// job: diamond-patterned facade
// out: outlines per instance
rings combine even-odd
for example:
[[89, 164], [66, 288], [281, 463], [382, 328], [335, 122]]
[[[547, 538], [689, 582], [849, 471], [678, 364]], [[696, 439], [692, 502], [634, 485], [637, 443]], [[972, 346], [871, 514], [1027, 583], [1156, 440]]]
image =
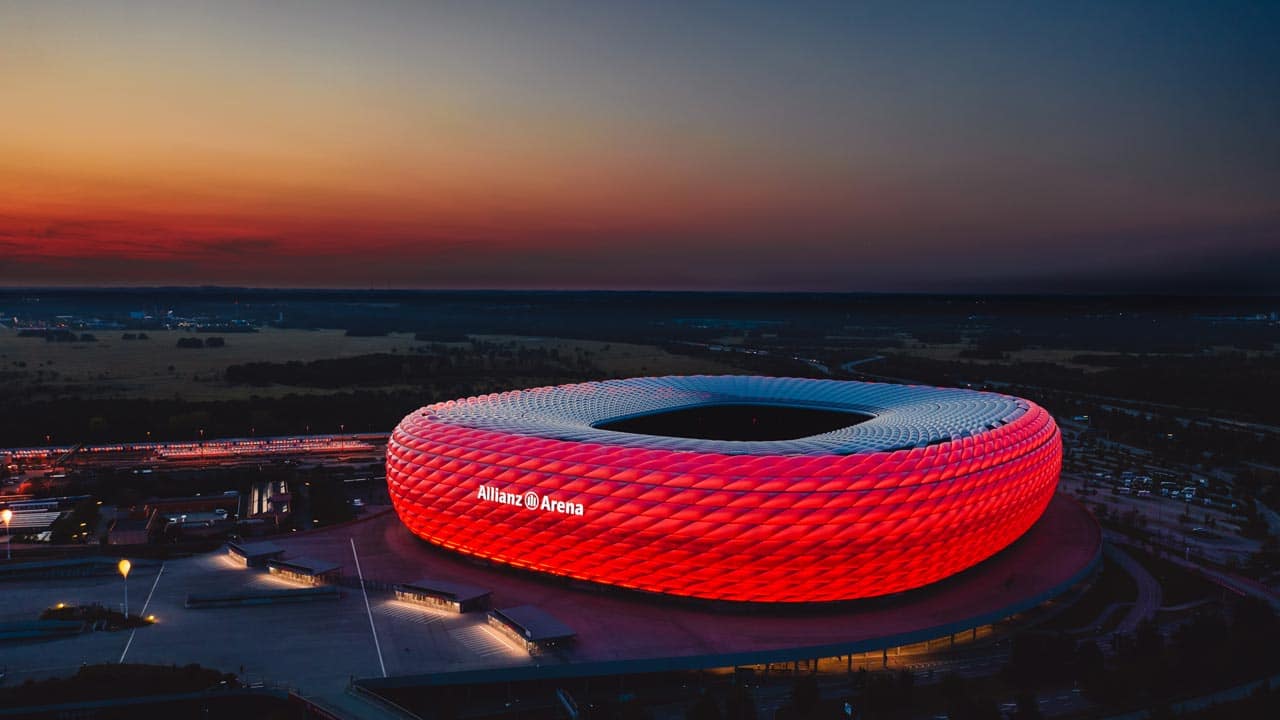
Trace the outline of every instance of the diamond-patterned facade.
[[[408, 415], [393, 432], [387, 450], [387, 479], [394, 508], [411, 532], [438, 546], [517, 567], [637, 590], [708, 599], [759, 602], [819, 602], [873, 597], [918, 588], [971, 567], [1015, 542], [1040, 517], [1056, 488], [1061, 462], [1061, 436], [1050, 414], [1033, 403], [1008, 396], [964, 390], [823, 380], [729, 376], [691, 376], [618, 380], [517, 391], [434, 404]], [[740, 442], [627, 434], [592, 427], [609, 419], [705, 403], [772, 403], [849, 410], [873, 416], [868, 422], [796, 440]]]

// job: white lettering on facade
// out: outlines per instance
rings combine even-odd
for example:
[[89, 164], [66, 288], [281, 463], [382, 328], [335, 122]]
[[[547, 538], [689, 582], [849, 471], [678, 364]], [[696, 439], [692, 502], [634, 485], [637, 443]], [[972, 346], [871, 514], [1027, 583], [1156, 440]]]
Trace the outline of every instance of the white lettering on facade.
[[477, 496], [479, 500], [544, 512], [577, 516], [583, 516], [585, 508], [583, 504], [553, 499], [547, 496], [539, 496], [536, 492], [530, 491], [522, 493], [510, 493], [490, 485], [483, 485], [478, 489]]

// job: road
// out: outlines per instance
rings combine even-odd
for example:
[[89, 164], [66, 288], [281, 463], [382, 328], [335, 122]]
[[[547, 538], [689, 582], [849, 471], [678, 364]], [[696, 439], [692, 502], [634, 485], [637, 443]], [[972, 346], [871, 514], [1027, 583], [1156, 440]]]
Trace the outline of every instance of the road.
[[1108, 533], [1103, 533], [1107, 540], [1104, 546], [1104, 555], [1119, 565], [1135, 580], [1138, 590], [1138, 596], [1132, 607], [1116, 628], [1117, 633], [1132, 634], [1143, 620], [1153, 619], [1162, 602], [1162, 589], [1158, 582], [1139, 562], [1119, 548]]
[[853, 373], [856, 366], [878, 361], [883, 360], [885, 356], [879, 355], [869, 357], [855, 360], [844, 363], [840, 366], [841, 370], [847, 373]]
[[1259, 500], [1255, 499], [1254, 504], [1256, 510], [1267, 524], [1269, 533], [1275, 535], [1280, 535], [1280, 513], [1276, 512]]
[[1271, 588], [1253, 579], [1214, 569], [1201, 566], [1172, 556], [1170, 560], [1175, 563], [1198, 573], [1215, 583], [1239, 595], [1256, 597], [1270, 604], [1275, 611], [1280, 612], [1280, 594]]
[[[1238, 595], [1255, 597], [1268, 603], [1280, 613], [1280, 593], [1264, 584], [1253, 579], [1208, 567], [1174, 556], [1166, 556], [1167, 560], [1196, 573], [1216, 584]], [[1120, 534], [1106, 529], [1103, 534], [1106, 541], [1103, 551], [1112, 551], [1123, 554], [1116, 545], [1120, 543], [1131, 543], [1132, 541]]]

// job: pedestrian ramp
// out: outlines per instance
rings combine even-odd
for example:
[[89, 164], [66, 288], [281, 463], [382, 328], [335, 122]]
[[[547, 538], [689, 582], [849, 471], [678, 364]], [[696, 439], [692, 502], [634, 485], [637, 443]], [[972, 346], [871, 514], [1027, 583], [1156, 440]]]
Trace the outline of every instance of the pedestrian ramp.
[[449, 632], [452, 638], [469, 652], [480, 657], [488, 657], [500, 655], [511, 655], [516, 654], [515, 649], [508, 643], [484, 625], [474, 625], [468, 627], [460, 628]]

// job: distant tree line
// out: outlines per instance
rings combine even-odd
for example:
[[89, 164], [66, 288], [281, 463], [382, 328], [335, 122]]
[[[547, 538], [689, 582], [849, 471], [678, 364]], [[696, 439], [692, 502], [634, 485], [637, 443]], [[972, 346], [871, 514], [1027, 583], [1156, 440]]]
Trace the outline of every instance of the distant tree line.
[[[347, 432], [389, 431], [407, 412], [435, 398], [433, 393], [403, 390], [394, 392], [364, 392], [289, 395], [277, 398], [255, 398], [220, 401], [189, 401], [178, 399], [82, 399], [73, 397], [33, 400], [11, 399], [5, 402], [8, 412], [0, 413], [0, 435], [9, 446], [43, 445], [47, 434], [55, 444], [157, 440], [193, 440], [204, 430], [207, 438], [319, 433], [335, 433], [344, 425]], [[490, 386], [474, 385], [476, 392], [490, 392]]]
[[191, 337], [181, 337], [177, 342], [177, 347], [187, 349], [213, 348], [224, 347], [226, 343], [224, 338], [216, 336], [207, 338]]
[[101, 664], [97, 665], [84, 665], [72, 676], [32, 680], [10, 687], [0, 688], [0, 706], [16, 708], [26, 705], [42, 705], [154, 695], [200, 692], [218, 686], [219, 682], [236, 684], [236, 676], [192, 664], [184, 667], [152, 665]]
[[97, 342], [96, 336], [90, 333], [82, 333], [78, 334], [66, 329], [24, 329], [19, 331], [18, 337], [29, 338], [42, 338], [49, 342]]
[[[1268, 434], [1206, 420], [1192, 419], [1186, 425], [1170, 416], [1195, 417], [1196, 410], [1176, 411], [1152, 408], [1148, 411], [1132, 412], [1099, 407], [1099, 402], [1091, 401], [1060, 391], [1014, 385], [1008, 388], [1008, 392], [1034, 400], [1058, 417], [1070, 417], [1077, 414], [1088, 414], [1090, 430], [1111, 441], [1157, 451], [1165, 461], [1201, 465], [1221, 460], [1227, 462], [1254, 461], [1280, 466], [1280, 448]], [[1264, 489], [1249, 481], [1247, 476], [1243, 479], [1246, 491], [1256, 493]]]
[[260, 386], [281, 385], [318, 388], [377, 387], [400, 385], [450, 383], [462, 378], [485, 377], [540, 377], [552, 380], [582, 380], [600, 377], [601, 373], [588, 359], [579, 357], [562, 358], [556, 349], [536, 348], [488, 343], [474, 343], [461, 347], [436, 345], [417, 354], [394, 354], [384, 353], [345, 358], [322, 359], [308, 362], [292, 361], [282, 363], [258, 362], [229, 366], [225, 377], [230, 383]]
[[0, 386], [0, 401], [7, 410], [0, 414], [0, 436], [8, 446], [43, 445], [48, 435], [54, 444], [154, 440], [192, 440], [204, 429], [206, 438], [321, 433], [390, 431], [405, 414], [426, 403], [506, 390], [588, 380], [604, 377], [585, 354], [560, 359], [554, 350], [533, 350], [532, 355], [510, 348], [483, 346], [480, 352], [441, 356], [384, 355], [309, 363], [252, 363], [227, 372], [229, 381], [331, 389], [352, 388], [344, 392], [308, 393], [218, 401], [190, 401], [182, 399], [128, 399], [80, 398], [70, 393], [49, 397], [47, 386], [36, 384], [20, 388]]
[[1269, 387], [1280, 374], [1280, 356], [1248, 356], [1242, 353], [1186, 356], [1077, 356], [1104, 369], [1088, 372], [1080, 368], [1045, 362], [984, 363], [941, 360], [904, 353], [891, 353], [883, 360], [860, 368], [866, 372], [945, 385], [956, 385], [994, 380], [1007, 383], [1177, 406], [1191, 409], [1200, 408], [1241, 418], [1280, 424], [1280, 405], [1259, 388]]
[[1166, 700], [1207, 692], [1270, 674], [1280, 669], [1280, 656], [1273, 651], [1280, 639], [1280, 622], [1269, 605], [1254, 598], [1245, 598], [1235, 601], [1226, 615], [1212, 608], [1201, 610], [1188, 622], [1178, 627], [1167, 642], [1153, 622], [1143, 622], [1133, 635], [1116, 635], [1112, 640], [1116, 654], [1108, 661], [1094, 641], [1076, 641], [1066, 636], [1029, 632], [1016, 635], [1005, 676], [1018, 687], [1031, 688], [1066, 681], [1077, 681], [1088, 697], [1113, 708], [1142, 707]]

